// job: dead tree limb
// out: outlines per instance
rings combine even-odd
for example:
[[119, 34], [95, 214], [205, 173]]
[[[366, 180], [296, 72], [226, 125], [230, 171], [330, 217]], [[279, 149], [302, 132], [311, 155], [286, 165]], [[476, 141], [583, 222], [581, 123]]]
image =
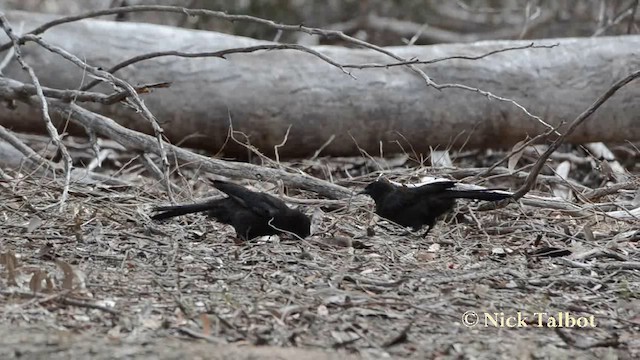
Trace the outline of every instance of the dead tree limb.
[[[166, 150], [170, 158], [175, 158], [181, 163], [185, 163], [199, 167], [203, 170], [218, 175], [275, 182], [277, 180], [282, 180], [285, 185], [315, 192], [326, 197], [336, 199], [350, 197], [351, 191], [345, 188], [311, 176], [301, 172], [297, 173], [247, 163], [226, 161], [211, 158], [197, 154], [165, 142], [163, 146]], [[76, 104], [54, 99], [49, 99], [49, 107], [51, 111], [61, 118], [70, 120], [78, 125], [95, 132], [96, 134], [113, 139], [128, 149], [159, 155], [161, 150], [157, 145], [157, 139], [152, 136], [137, 132], [120, 125], [111, 119], [83, 108]], [[20, 82], [0, 77], [0, 99], [24, 101], [31, 106], [38, 106], [40, 99], [34, 96], [28, 97], [22, 96], [19, 91], [25, 85]]]
[[[384, 69], [348, 69], [356, 80], [313, 54], [290, 50], [228, 55], [226, 59], [160, 57], [120, 69], [117, 76], [131, 83], [171, 82], [171, 87], [145, 95], [145, 102], [161, 124], [169, 140], [174, 143], [188, 137], [185, 145], [218, 151], [226, 141], [230, 112], [235, 130], [245, 133], [253, 146], [270, 156], [291, 126], [287, 143], [278, 149], [281, 158], [310, 156], [323, 146], [322, 155], [356, 155], [360, 153], [353, 139], [367, 152], [377, 154], [382, 144], [385, 154], [400, 152], [409, 145], [418, 152], [428, 154], [431, 149], [449, 146], [486, 147], [511, 146], [526, 137], [541, 133], [549, 128], [521, 111], [526, 109], [553, 126], [573, 118], [620, 76], [635, 70], [640, 65], [635, 49], [640, 48], [640, 36], [608, 38], [540, 40], [539, 44], [560, 44], [552, 49], [528, 48], [496, 54], [477, 60], [456, 59], [414, 66], [430, 76], [440, 90], [428, 85], [421, 76], [401, 66]], [[212, 51], [273, 44], [246, 38], [153, 25], [92, 20], [83, 20], [49, 28], [42, 36], [44, 40], [81, 57], [89, 64], [107, 69], [125, 60], [153, 52], [188, 48], [189, 52]], [[633, 126], [640, 111], [640, 87], [630, 86], [623, 89], [566, 140], [575, 143], [599, 141], [618, 142], [640, 140], [640, 128]], [[44, 86], [56, 89], [77, 89], [90, 80], [66, 61], [28, 44], [23, 48]], [[523, 47], [531, 42], [495, 42], [471, 44], [383, 48], [407, 62], [414, 58], [425, 61], [461, 55], [478, 56], [500, 49]], [[325, 47], [311, 48], [339, 64], [355, 65], [398, 63], [397, 59], [374, 50]], [[152, 129], [133, 110], [96, 104], [91, 109], [108, 116], [131, 129], [152, 133]], [[19, 120], [12, 111], [0, 107], [0, 123], [15, 130], [42, 131], [35, 110], [19, 109], [24, 116]], [[50, 16], [13, 12], [7, 14], [12, 22], [24, 22], [26, 30], [50, 20]], [[230, 142], [223, 150], [225, 156], [246, 157], [246, 148]], [[22, 80], [14, 63], [10, 64], [4, 74]], [[487, 92], [517, 102], [522, 108], [511, 103], [488, 98]], [[101, 84], [95, 91], [113, 91]]]

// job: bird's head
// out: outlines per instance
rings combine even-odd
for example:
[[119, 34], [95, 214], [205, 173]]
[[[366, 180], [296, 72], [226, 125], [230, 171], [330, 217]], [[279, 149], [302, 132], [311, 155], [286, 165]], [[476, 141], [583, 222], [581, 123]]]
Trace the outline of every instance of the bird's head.
[[394, 185], [390, 182], [383, 178], [381, 178], [367, 185], [364, 190], [357, 194], [364, 194], [368, 195], [375, 200], [377, 200], [381, 198], [390, 192], [394, 190]]
[[299, 214], [296, 219], [297, 220], [293, 225], [293, 232], [300, 237], [304, 239], [310, 235], [311, 227], [311, 220], [307, 216], [303, 214]]

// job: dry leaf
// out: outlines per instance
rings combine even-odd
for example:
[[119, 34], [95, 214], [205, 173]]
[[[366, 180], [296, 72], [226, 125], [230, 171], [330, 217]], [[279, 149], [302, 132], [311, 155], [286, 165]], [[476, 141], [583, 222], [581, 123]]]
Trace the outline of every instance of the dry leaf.
[[51, 276], [47, 275], [46, 280], [45, 278], [46, 285], [46, 289], [48, 293], [49, 293], [53, 292], [54, 288], [54, 284], [52, 280]]
[[75, 216], [74, 217], [74, 224], [72, 227], [74, 234], [75, 237], [77, 242], [84, 242], [82, 226], [83, 221], [81, 217], [79, 212], [76, 212]]
[[324, 317], [329, 315], [329, 313], [328, 308], [324, 305], [319, 305], [317, 309], [317, 314], [320, 316]]
[[631, 203], [632, 207], [636, 208], [640, 206], [640, 188], [636, 190], [635, 195]]
[[431, 153], [430, 155], [432, 167], [452, 167], [453, 165], [452, 161], [450, 157], [449, 152], [448, 150], [440, 151], [431, 149]]
[[310, 235], [317, 234], [324, 215], [324, 213], [321, 209], [317, 208], [316, 208], [311, 216]]
[[18, 265], [17, 259], [13, 251], [9, 250], [6, 253], [0, 254], [0, 264], [4, 265], [7, 270], [7, 285], [12, 286], [17, 286], [16, 277], [16, 269]]
[[[513, 173], [517, 165], [517, 164], [522, 156], [525, 148], [523, 147], [521, 150], [515, 153], [509, 158], [508, 163], [508, 170], [512, 173]], [[519, 142], [514, 145], [513, 150], [520, 148], [525, 142], [524, 140]]]
[[473, 293], [479, 298], [484, 298], [490, 291], [491, 290], [489, 286], [484, 284], [475, 284], [473, 288]]
[[200, 318], [202, 325], [202, 333], [207, 336], [211, 336], [211, 322], [207, 314], [206, 313], [202, 313], [200, 314]]
[[38, 270], [33, 273], [31, 280], [30, 278], [29, 286], [33, 293], [37, 293], [41, 291], [42, 287], [42, 283], [45, 278], [47, 277], [47, 273], [42, 270]]
[[122, 332], [121, 331], [121, 327], [118, 325], [114, 327], [107, 331], [107, 335], [110, 341], [111, 340], [113, 342], [120, 340]]
[[103, 231], [103, 227], [102, 223], [98, 220], [96, 220], [95, 225], [91, 231], [90, 235], [89, 236], [92, 242], [101, 242], [103, 237], [104, 232]]
[[564, 161], [558, 165], [555, 170], [557, 176], [565, 180], [567, 179], [571, 168], [571, 163], [568, 161]]
[[338, 235], [334, 237], [330, 237], [322, 239], [324, 244], [335, 247], [346, 247], [344, 248], [352, 247], [353, 245], [352, 239], [348, 237]]
[[361, 275], [365, 275], [374, 273], [375, 271], [375, 269], [373, 268], [369, 268], [362, 270], [360, 273]]
[[337, 331], [331, 331], [330, 333], [336, 342], [333, 346], [339, 346], [341, 345], [350, 343], [355, 341], [356, 340], [360, 339], [360, 336], [353, 332]]
[[31, 218], [27, 226], [26, 233], [30, 233], [32, 232], [43, 224], [43, 220], [38, 217], [39, 216], [35, 216]]
[[595, 158], [599, 159], [608, 160], [612, 161], [615, 160], [615, 155], [608, 148], [604, 143], [600, 142], [596, 142], [592, 143], [588, 143], [584, 145], [592, 154]]
[[492, 249], [491, 254], [494, 256], [502, 258], [507, 256], [507, 253], [505, 249], [500, 247], [497, 247]]
[[416, 259], [424, 262], [436, 260], [437, 256], [434, 252], [422, 251], [421, 251], [416, 254]]
[[[565, 200], [570, 200], [572, 194], [571, 189], [566, 186], [557, 184], [553, 186], [553, 194], [558, 197]], [[555, 170], [556, 176], [564, 180], [568, 179], [568, 177], [571, 167], [571, 163], [568, 161], [564, 161], [558, 165]]]
[[584, 225], [583, 230], [585, 237], [586, 240], [591, 243], [594, 243], [595, 239], [593, 232], [591, 229], [590, 224], [589, 225], [588, 223]]
[[613, 177], [613, 171], [607, 160], [603, 160], [600, 164], [600, 170], [602, 175], [607, 179], [612, 179]]
[[616, 159], [612, 151], [602, 142], [595, 143], [589, 143], [584, 146], [592, 153], [595, 158], [602, 160], [601, 167], [602, 174], [610, 180], [615, 180], [619, 182], [628, 181], [628, 175], [625, 169]]
[[74, 271], [70, 264], [67, 263], [61, 260], [55, 260], [56, 264], [61, 268], [64, 274], [64, 276], [62, 288], [68, 290], [72, 290], [73, 286]]
[[510, 289], [518, 288], [518, 284], [513, 280], [511, 280], [505, 284], [505, 288]]
[[46, 243], [39, 249], [38, 254], [38, 258], [46, 260], [51, 260], [55, 259], [55, 252], [52, 244], [50, 243]]

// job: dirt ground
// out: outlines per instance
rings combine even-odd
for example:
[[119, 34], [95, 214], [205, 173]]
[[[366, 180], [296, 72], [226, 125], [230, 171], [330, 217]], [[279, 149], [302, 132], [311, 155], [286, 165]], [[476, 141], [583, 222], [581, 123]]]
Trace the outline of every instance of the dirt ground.
[[[597, 214], [583, 216], [552, 209], [511, 204], [499, 210], [479, 212], [461, 205], [461, 215], [441, 222], [425, 239], [372, 217], [370, 201], [329, 208], [320, 200], [314, 203], [312, 194], [289, 194], [309, 200], [303, 211], [321, 215], [315, 235], [303, 241], [277, 236], [238, 244], [231, 228], [196, 214], [157, 224], [148, 219], [151, 207], [168, 202], [158, 183], [136, 176], [133, 187], [73, 185], [64, 210], [54, 205], [60, 194], [60, 186], [50, 180], [19, 176], [0, 182], [0, 307], [3, 325], [0, 343], [6, 358], [164, 358], [254, 359], [421, 358], [620, 359], [640, 359], [640, 232], [638, 222], [614, 220]], [[175, 195], [181, 203], [216, 193], [203, 186]], [[562, 257], [548, 256], [555, 251], [564, 251]]]

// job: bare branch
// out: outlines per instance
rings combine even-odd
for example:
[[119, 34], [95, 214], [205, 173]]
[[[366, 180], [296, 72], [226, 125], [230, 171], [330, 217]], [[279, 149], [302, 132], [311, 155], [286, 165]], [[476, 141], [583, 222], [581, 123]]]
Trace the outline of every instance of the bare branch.
[[603, 94], [588, 108], [569, 124], [567, 130], [554, 141], [535, 163], [530, 173], [525, 182], [514, 194], [514, 199], [519, 199], [525, 194], [530, 191], [536, 181], [536, 179], [550, 155], [561, 145], [566, 137], [570, 134], [591, 115], [603, 104], [620, 89], [630, 82], [639, 77], [640, 77], [640, 70], [639, 70], [632, 73], [626, 77], [620, 80], [613, 85]]
[[0, 13], [0, 25], [12, 42], [16, 58], [23, 70], [27, 71], [36, 91], [36, 95], [40, 100], [40, 108], [46, 128], [53, 142], [61, 152], [64, 163], [65, 171], [65, 179], [62, 194], [59, 203], [59, 209], [62, 211], [68, 196], [71, 179], [72, 159], [66, 147], [62, 142], [58, 133], [50, 118], [48, 104], [39, 81], [32, 68], [26, 63], [22, 57], [19, 42], [19, 38], [14, 34], [8, 21], [4, 14]]
[[[222, 12], [203, 9], [190, 9], [182, 7], [154, 5], [139, 5], [113, 8], [89, 12], [73, 16], [65, 17], [46, 23], [42, 25], [20, 38], [20, 41], [30, 40], [34, 41], [35, 35], [39, 34], [54, 26], [71, 22], [108, 15], [150, 11], [180, 13], [189, 16], [206, 16], [234, 22], [236, 21], [256, 23], [281, 31], [293, 31], [322, 36], [328, 38], [338, 38], [346, 42], [384, 54], [402, 63], [406, 63], [407, 67], [423, 79], [427, 85], [440, 90], [448, 88], [455, 88], [478, 93], [489, 98], [510, 103], [522, 110], [528, 116], [535, 119], [549, 128], [552, 128], [539, 117], [532, 114], [523, 106], [511, 99], [493, 94], [490, 92], [459, 84], [437, 84], [422, 70], [418, 68], [407, 59], [403, 58], [384, 48], [350, 36], [340, 31], [309, 27], [301, 25], [290, 25], [282, 24], [269, 20], [247, 15], [233, 15]], [[7, 44], [0, 45], [0, 52], [8, 48]], [[157, 126], [152, 124], [155, 132]]]
[[[350, 72], [346, 71], [344, 67], [329, 57], [305, 46], [293, 44], [280, 44], [276, 45], [267, 44], [238, 48], [234, 48], [211, 52], [200, 52], [192, 53], [177, 51], [165, 51], [149, 53], [136, 56], [115, 65], [106, 71], [112, 74], [123, 68], [136, 63], [154, 58], [166, 56], [174, 56], [188, 58], [217, 57], [225, 59], [225, 55], [240, 53], [249, 53], [262, 50], [282, 50], [287, 49], [296, 50], [309, 53], [338, 68], [346, 74], [355, 78]], [[80, 88], [83, 90], [87, 90], [97, 85], [101, 81], [95, 80]]]
[[[167, 189], [169, 197], [172, 198], [171, 185], [169, 177], [169, 162], [163, 144], [163, 135], [164, 131], [160, 126], [155, 117], [146, 106], [133, 87], [125, 81], [120, 79], [105, 71], [90, 65], [80, 59], [76, 56], [57, 46], [49, 44], [38, 37], [33, 35], [26, 35], [21, 38], [24, 41], [32, 41], [38, 44], [44, 48], [63, 57], [82, 69], [87, 71], [101, 78], [103, 78], [120, 88], [123, 88], [128, 94], [129, 99], [137, 110], [141, 112], [143, 117], [149, 121], [154, 131], [159, 149], [159, 154], [162, 160], [163, 168], [165, 176], [165, 185]], [[16, 42], [19, 40], [16, 37]]]

